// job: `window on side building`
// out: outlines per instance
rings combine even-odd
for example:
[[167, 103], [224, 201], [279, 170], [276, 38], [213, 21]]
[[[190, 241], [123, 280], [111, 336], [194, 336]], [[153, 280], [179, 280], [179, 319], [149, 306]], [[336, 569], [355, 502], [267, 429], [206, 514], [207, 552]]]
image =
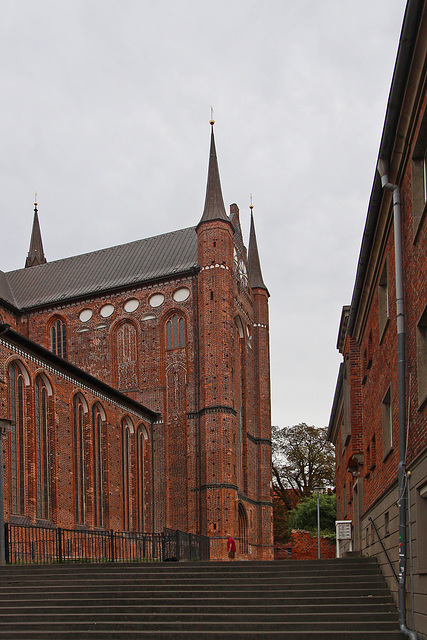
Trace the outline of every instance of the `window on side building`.
[[427, 400], [427, 304], [417, 326], [417, 366], [418, 388], [418, 400], [419, 408], [423, 406]]
[[385, 459], [392, 449], [393, 445], [392, 428], [393, 428], [392, 413], [392, 400], [391, 387], [389, 387], [383, 399], [382, 404], [382, 429], [383, 451], [383, 459]]

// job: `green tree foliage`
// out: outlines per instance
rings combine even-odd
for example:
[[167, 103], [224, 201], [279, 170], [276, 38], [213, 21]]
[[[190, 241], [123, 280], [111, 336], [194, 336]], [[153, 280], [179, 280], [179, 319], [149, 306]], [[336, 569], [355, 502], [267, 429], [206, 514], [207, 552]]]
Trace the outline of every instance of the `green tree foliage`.
[[292, 509], [294, 505], [290, 489], [301, 499], [311, 495], [314, 488], [319, 487], [325, 488], [334, 484], [335, 463], [333, 445], [326, 440], [327, 428], [318, 428], [302, 423], [291, 427], [272, 427], [273, 459], [273, 486], [275, 494], [279, 496], [287, 509]]
[[[301, 529], [306, 530], [313, 534], [317, 534], [317, 495], [315, 494], [304, 499], [288, 514], [289, 526], [294, 529]], [[319, 494], [319, 500], [320, 522], [320, 528], [322, 536], [335, 537], [336, 506], [336, 495], [332, 493], [330, 494]]]

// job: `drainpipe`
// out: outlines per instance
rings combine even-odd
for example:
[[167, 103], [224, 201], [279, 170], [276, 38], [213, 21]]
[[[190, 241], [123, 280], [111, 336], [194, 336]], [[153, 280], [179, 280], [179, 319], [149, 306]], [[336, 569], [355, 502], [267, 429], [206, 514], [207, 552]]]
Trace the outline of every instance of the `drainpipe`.
[[398, 358], [398, 404], [399, 426], [399, 450], [398, 483], [399, 535], [399, 564], [398, 597], [399, 623], [401, 632], [413, 640], [417, 640], [418, 636], [415, 632], [408, 629], [406, 625], [406, 600], [405, 596], [406, 586], [407, 546], [406, 517], [407, 504], [406, 487], [406, 400], [405, 377], [405, 348], [406, 338], [404, 318], [403, 278], [402, 255], [401, 214], [401, 204], [400, 189], [398, 185], [390, 183], [388, 179], [388, 162], [379, 158], [377, 169], [380, 175], [383, 189], [392, 192], [393, 196], [395, 263], [397, 322]]

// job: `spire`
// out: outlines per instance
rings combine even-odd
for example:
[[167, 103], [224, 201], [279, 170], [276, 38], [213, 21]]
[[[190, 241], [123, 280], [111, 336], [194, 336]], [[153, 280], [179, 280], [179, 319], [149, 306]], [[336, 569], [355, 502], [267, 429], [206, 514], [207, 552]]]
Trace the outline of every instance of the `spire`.
[[264, 283], [262, 275], [259, 257], [256, 237], [253, 214], [252, 195], [250, 208], [251, 212], [251, 221], [248, 254], [248, 268], [249, 284], [252, 289], [257, 288], [265, 289], [268, 293], [267, 287]]
[[199, 225], [205, 221], [220, 220], [230, 221], [226, 213], [222, 193], [218, 165], [215, 144], [213, 126], [215, 121], [211, 118], [211, 141], [207, 183], [205, 204], [203, 213]]
[[37, 202], [35, 196], [34, 209], [34, 214], [33, 225], [28, 255], [26, 259], [25, 268], [36, 266], [47, 262], [44, 253], [38, 217]]

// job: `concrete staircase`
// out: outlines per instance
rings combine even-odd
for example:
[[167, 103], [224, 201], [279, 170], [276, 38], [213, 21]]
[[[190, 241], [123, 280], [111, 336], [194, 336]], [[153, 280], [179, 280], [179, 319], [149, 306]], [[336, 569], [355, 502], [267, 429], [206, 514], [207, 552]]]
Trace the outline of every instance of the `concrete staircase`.
[[129, 639], [190, 640], [280, 640], [401, 640], [396, 610], [376, 563], [368, 559], [345, 559], [312, 561], [180, 563], [31, 565], [0, 567], [0, 639], [15, 640], [124, 640]]

